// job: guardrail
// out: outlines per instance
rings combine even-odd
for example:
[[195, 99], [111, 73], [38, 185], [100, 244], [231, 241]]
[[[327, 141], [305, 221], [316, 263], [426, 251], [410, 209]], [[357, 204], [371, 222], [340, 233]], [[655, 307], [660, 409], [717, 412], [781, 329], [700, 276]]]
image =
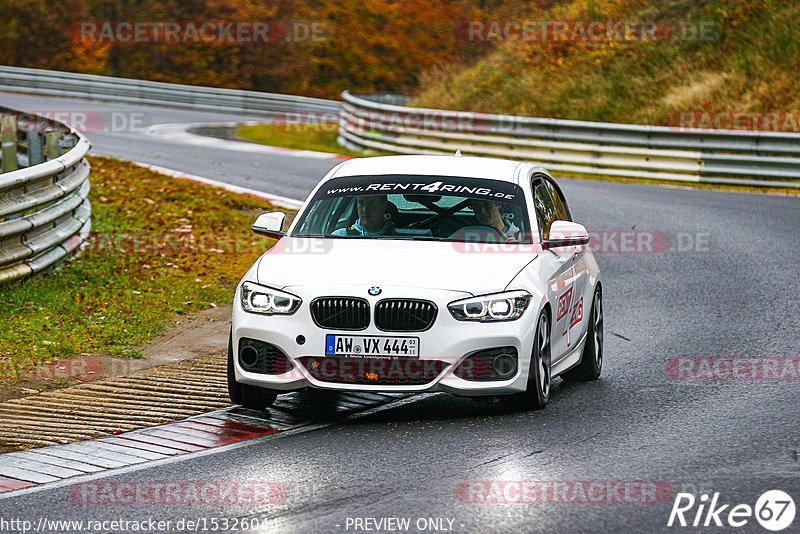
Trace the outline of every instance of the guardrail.
[[406, 107], [398, 96], [354, 95], [346, 91], [342, 95], [344, 102], [340, 115], [339, 143], [350, 149], [415, 154], [453, 153], [459, 149], [464, 154], [534, 160], [551, 170], [585, 174], [673, 180], [677, 181], [789, 188], [800, 188], [800, 134], [747, 131], [688, 130], [668, 127], [604, 123], [510, 116]]
[[88, 235], [91, 228], [91, 207], [88, 199], [90, 166], [84, 158], [90, 149], [88, 140], [62, 123], [6, 108], [0, 108], [3, 140], [0, 181], [0, 283], [19, 278], [41, 271], [61, 260], [77, 249]]
[[458, 149], [467, 154], [534, 160], [555, 171], [637, 178], [791, 188], [800, 188], [800, 134], [770, 132], [695, 130], [655, 126], [617, 124], [510, 116], [406, 107], [407, 97], [395, 95], [354, 95], [348, 92], [342, 94], [343, 102], [287, 95], [174, 84], [13, 67], [0, 67], [0, 90], [18, 90], [23, 92], [185, 108], [269, 117], [276, 112], [326, 113], [337, 112], [340, 118], [339, 143], [351, 149], [403, 153], [452, 153]]
[[341, 103], [336, 101], [280, 94], [165, 83], [131, 79], [24, 68], [0, 66], [0, 90], [59, 96], [72, 97], [140, 104], [164, 104], [174, 107], [212, 111], [240, 113], [268, 116], [275, 112], [339, 111]]

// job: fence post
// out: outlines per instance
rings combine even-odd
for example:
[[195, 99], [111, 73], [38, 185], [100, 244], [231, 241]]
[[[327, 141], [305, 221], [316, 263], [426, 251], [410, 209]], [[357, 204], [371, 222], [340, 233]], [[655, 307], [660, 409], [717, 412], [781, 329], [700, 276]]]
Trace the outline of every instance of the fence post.
[[45, 162], [44, 149], [41, 131], [43, 126], [42, 122], [37, 120], [26, 132], [27, 149], [28, 159], [28, 165], [31, 166]]
[[18, 169], [17, 152], [17, 129], [16, 120], [13, 115], [4, 115], [0, 121], [0, 127], [2, 148], [1, 155], [1, 164], [0, 172], [10, 172]]
[[59, 141], [61, 137], [61, 132], [50, 132], [45, 135], [47, 159], [48, 161], [59, 157], [61, 155], [60, 150]]

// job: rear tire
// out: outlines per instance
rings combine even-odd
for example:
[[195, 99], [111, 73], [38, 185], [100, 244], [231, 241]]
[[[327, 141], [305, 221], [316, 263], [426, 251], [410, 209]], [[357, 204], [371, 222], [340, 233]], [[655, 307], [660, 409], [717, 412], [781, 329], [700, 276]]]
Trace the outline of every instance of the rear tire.
[[602, 295], [599, 286], [595, 291], [586, 339], [580, 362], [577, 366], [562, 375], [562, 379], [569, 382], [595, 380], [599, 378], [602, 370], [603, 356], [603, 318]]
[[539, 410], [544, 408], [548, 403], [551, 382], [550, 321], [547, 313], [543, 310], [538, 318], [534, 344], [532, 352], [528, 376], [527, 388], [525, 392], [521, 393], [503, 396], [501, 399], [505, 407], [514, 410]]
[[232, 346], [232, 335], [229, 337], [227, 367], [227, 381], [229, 396], [232, 402], [250, 409], [262, 411], [273, 405], [277, 396], [277, 392], [273, 390], [262, 388], [240, 383], [236, 381]]

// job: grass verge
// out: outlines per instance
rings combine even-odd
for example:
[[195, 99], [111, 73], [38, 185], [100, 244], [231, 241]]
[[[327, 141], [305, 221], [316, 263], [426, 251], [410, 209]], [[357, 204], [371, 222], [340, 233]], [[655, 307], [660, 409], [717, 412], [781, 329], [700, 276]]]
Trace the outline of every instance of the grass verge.
[[246, 140], [266, 145], [299, 150], [307, 150], [331, 153], [354, 157], [362, 157], [368, 155], [366, 153], [348, 150], [337, 143], [338, 131], [338, 123], [327, 123], [307, 125], [299, 124], [262, 124], [245, 126], [237, 129], [237, 135]]
[[87, 246], [79, 257], [51, 272], [3, 286], [0, 295], [0, 385], [21, 380], [31, 367], [74, 356], [106, 353], [131, 358], [142, 357], [132, 347], [151, 340], [175, 317], [230, 302], [236, 284], [252, 263], [273, 241], [250, 233], [249, 229], [256, 215], [272, 207], [265, 201], [208, 186], [165, 176], [128, 162], [92, 157], [91, 192], [93, 231]]

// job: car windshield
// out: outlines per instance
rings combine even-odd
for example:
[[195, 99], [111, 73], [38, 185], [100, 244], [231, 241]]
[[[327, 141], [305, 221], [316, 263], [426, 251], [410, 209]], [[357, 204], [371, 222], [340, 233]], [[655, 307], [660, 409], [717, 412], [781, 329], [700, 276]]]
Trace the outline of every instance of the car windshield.
[[531, 243], [529, 220], [522, 189], [514, 184], [506, 181], [458, 177], [411, 176], [407, 175], [383, 175], [379, 176], [355, 176], [332, 179], [321, 187], [299, 219], [292, 236], [299, 237], [367, 238], [478, 242]]

